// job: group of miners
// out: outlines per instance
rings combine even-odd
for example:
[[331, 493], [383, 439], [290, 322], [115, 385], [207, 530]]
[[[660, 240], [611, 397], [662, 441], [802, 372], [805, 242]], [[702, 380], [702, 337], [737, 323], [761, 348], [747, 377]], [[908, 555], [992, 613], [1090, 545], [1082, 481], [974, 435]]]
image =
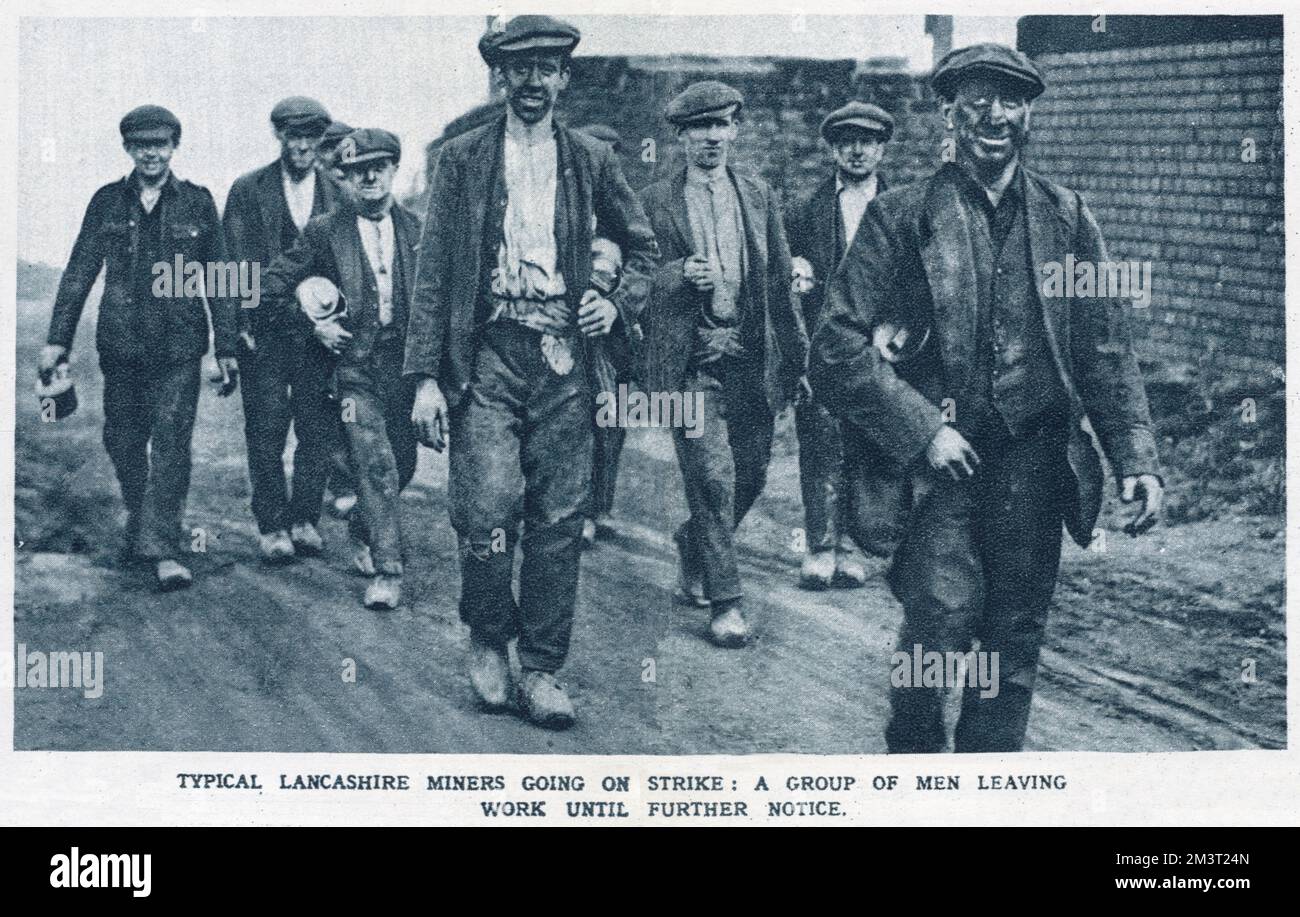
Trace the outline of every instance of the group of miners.
[[[132, 110], [119, 125], [134, 171], [94, 194], [59, 287], [40, 372], [65, 364], [84, 302], [106, 264], [96, 337], [104, 383], [104, 439], [127, 509], [124, 551], [169, 590], [191, 583], [181, 531], [202, 362], [212, 340], [211, 378], [222, 396], [241, 386], [252, 501], [262, 558], [273, 563], [323, 551], [319, 520], [327, 501], [348, 518], [355, 568], [369, 578], [363, 604], [381, 610], [400, 605], [404, 565], [399, 495], [415, 471], [418, 444], [449, 453], [448, 499], [461, 562], [460, 616], [470, 630], [469, 680], [485, 708], [516, 708], [534, 724], [560, 729], [574, 722], [574, 704], [556, 676], [568, 656], [583, 549], [608, 523], [623, 431], [593, 423], [596, 394], [633, 381], [647, 392], [691, 392], [703, 409], [694, 430], [672, 429], [689, 515], [673, 534], [679, 558], [678, 601], [707, 611], [706, 637], [720, 647], [744, 647], [754, 636], [737, 559], [736, 530], [763, 490], [778, 413], [794, 404], [807, 547], [798, 576], [805, 589], [861, 586], [868, 577], [854, 547], [892, 558], [887, 582], [905, 608], [899, 648], [998, 651], [1004, 684], [993, 698], [968, 689], [954, 737], [957, 751], [1007, 751], [1021, 747], [1064, 527], [1083, 545], [1091, 540], [1101, 501], [1103, 449], [1136, 511], [1133, 534], [1155, 523], [1163, 491], [1145, 396], [1119, 299], [1048, 299], [1035, 281], [1037, 263], [1106, 257], [1100, 231], [1080, 197], [1023, 166], [1032, 102], [1046, 87], [1036, 64], [1014, 49], [988, 43], [951, 51], [932, 74], [954, 149], [934, 175], [889, 191], [878, 169], [896, 122], [882, 107], [852, 100], [820, 124], [835, 165], [810, 199], [784, 213], [771, 186], [730, 161], [745, 102], [738, 90], [714, 80], [689, 84], [663, 111], [679, 138], [685, 164], [636, 194], [622, 175], [617, 133], [603, 126], [572, 130], [552, 117], [580, 32], [550, 16], [521, 15], [482, 36], [478, 47], [505, 99], [503, 115], [441, 144], [422, 220], [393, 199], [401, 142], [388, 130], [343, 125], [311, 98], [285, 98], [270, 113], [281, 156], [235, 181], [221, 216], [208, 189], [174, 177], [169, 164], [182, 132], [175, 115], [155, 105]], [[212, 289], [155, 296], [153, 266], [177, 258], [262, 265], [261, 302], [255, 309]], [[894, 688], [887, 738], [891, 751], [942, 751], [947, 745], [940, 688]], [[295, 434], [291, 481], [283, 469], [289, 427]]]

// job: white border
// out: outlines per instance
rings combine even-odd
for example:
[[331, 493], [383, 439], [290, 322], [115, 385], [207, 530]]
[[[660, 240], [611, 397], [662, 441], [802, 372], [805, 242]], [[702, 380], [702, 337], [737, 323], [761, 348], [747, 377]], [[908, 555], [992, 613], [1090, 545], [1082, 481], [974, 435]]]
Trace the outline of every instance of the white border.
[[[848, 818], [823, 819], [838, 824], [1134, 824], [1222, 825], [1293, 824], [1300, 820], [1300, 756], [1292, 744], [1287, 750], [1129, 754], [1067, 753], [929, 757], [759, 755], [746, 757], [590, 757], [418, 755], [13, 752], [13, 541], [0, 538], [0, 592], [6, 603], [0, 626], [0, 822], [22, 824], [445, 824], [483, 821], [480, 799], [524, 798], [517, 781], [524, 774], [584, 774], [592, 787], [608, 775], [717, 774], [738, 782], [741, 792], [717, 794], [718, 799], [763, 802], [765, 794], [749, 792], [759, 773], [773, 785], [772, 798], [796, 798], [778, 787], [788, 775], [853, 774], [860, 788], [842, 796]], [[620, 2], [460, 3], [454, 10], [395, 0], [283, 0], [270, 9], [262, 2], [171, 3], [165, 11], [145, 0], [35, 2], [24, 0], [4, 5], [0, 55], [8, 78], [0, 82], [6, 132], [17, 138], [18, 20], [22, 16], [363, 15], [390, 16], [518, 12], [688, 14], [695, 3], [675, 0], [649, 7]], [[9, 532], [13, 527], [15, 336], [16, 190], [22, 152], [11, 142], [11, 155], [0, 161], [1, 263], [5, 264], [0, 333], [0, 408], [5, 439], [0, 461], [0, 504]], [[183, 771], [259, 773], [264, 786], [274, 786], [280, 773], [341, 772], [408, 774], [413, 788], [405, 793], [180, 790], [175, 775]], [[1244, 1], [1207, 3], [1139, 2], [1079, 3], [982, 1], [973, 10], [951, 2], [934, 2], [926, 12], [962, 15], [1283, 13], [1282, 4]], [[915, 2], [772, 2], [768, 0], [710, 0], [707, 13], [844, 13], [916, 15]], [[1294, 281], [1287, 296], [1288, 386], [1288, 465], [1294, 472], [1299, 432], [1294, 352], [1300, 327]], [[972, 789], [980, 773], [1064, 774], [1068, 785], [1065, 791], [983, 792]], [[508, 779], [509, 792], [482, 794], [425, 791], [424, 776], [442, 773], [500, 773]], [[648, 801], [710, 800], [711, 794], [644, 794], [644, 781], [634, 778], [630, 794], [532, 794], [559, 810], [562, 799], [626, 799], [635, 813]], [[1296, 17], [1285, 21], [1285, 111], [1297, 112]], [[1289, 277], [1300, 277], [1296, 195], [1286, 201]], [[917, 774], [961, 775], [961, 791], [925, 794], [912, 789]], [[1293, 590], [1288, 590], [1288, 667], [1300, 673]], [[1287, 578], [1297, 565], [1296, 500], [1290, 500], [1287, 515]], [[1296, 184], [1296, 118], [1287, 121], [1286, 185]], [[873, 776], [898, 775], [902, 786], [891, 793], [869, 789]], [[1297, 693], [1288, 688], [1288, 733], [1297, 721]], [[686, 818], [651, 820], [651, 824], [683, 824]], [[729, 819], [700, 819], [716, 825]]]

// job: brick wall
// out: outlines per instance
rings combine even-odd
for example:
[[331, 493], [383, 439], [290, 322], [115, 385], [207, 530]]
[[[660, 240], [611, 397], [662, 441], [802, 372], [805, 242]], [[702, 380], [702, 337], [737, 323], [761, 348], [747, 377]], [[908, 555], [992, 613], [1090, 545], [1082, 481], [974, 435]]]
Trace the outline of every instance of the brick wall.
[[[931, 172], [937, 161], [942, 124], [925, 81], [899, 71], [892, 62], [863, 65], [855, 61], [754, 58], [693, 58], [575, 57], [570, 87], [561, 98], [559, 115], [573, 127], [598, 122], [615, 128], [623, 138], [624, 166], [629, 182], [637, 189], [680, 166], [675, 131], [661, 118], [665, 103], [689, 83], [701, 79], [720, 79], [738, 88], [746, 98], [744, 121], [734, 153], [735, 162], [761, 173], [788, 201], [806, 198], [830, 170], [829, 154], [817, 131], [824, 116], [853, 97], [876, 103], [892, 113], [899, 122], [881, 170], [898, 184]], [[445, 136], [452, 136], [491, 117], [493, 106], [483, 106], [449, 125]], [[653, 141], [653, 161], [642, 155], [646, 140]]]
[[[1136, 312], [1143, 356], [1164, 363], [1214, 363], [1222, 369], [1264, 372], [1284, 362], [1283, 127], [1281, 120], [1281, 38], [1256, 38], [1063, 52], [1078, 30], [1040, 43], [1051, 50], [1036, 54], [1051, 88], [1035, 105], [1030, 163], [1048, 176], [1084, 193], [1108, 241], [1112, 257], [1152, 260], [1153, 298], [1150, 308]], [[823, 116], [852, 97], [874, 102], [891, 112], [899, 122], [881, 171], [898, 184], [929, 174], [937, 165], [943, 126], [925, 79], [901, 72], [886, 63], [762, 58], [577, 57], [570, 87], [561, 100], [561, 114], [568, 124], [606, 123], [623, 136], [625, 172], [637, 189], [679, 165], [675, 134], [660, 116], [665, 103], [690, 81], [721, 78], [741, 90], [747, 102], [735, 160], [759, 171], [789, 201], [807, 197], [829, 169], [829, 154], [816, 133]], [[1129, 27], [1132, 42], [1158, 40], [1163, 33], [1132, 17], [1111, 17], [1113, 33]], [[448, 126], [449, 137], [492, 116], [493, 106], [483, 106]], [[1242, 139], [1255, 140], [1255, 162], [1242, 162]], [[1027, 17], [1050, 21], [1057, 33], [1075, 28], [1060, 17]], [[642, 157], [646, 139], [655, 141], [653, 162]]]
[[[1146, 356], [1163, 362], [1214, 363], [1223, 370], [1261, 372], [1284, 363], [1283, 123], [1281, 119], [1282, 44], [1280, 37], [1038, 54], [1050, 87], [1033, 109], [1031, 163], [1043, 173], [1084, 194], [1106, 237], [1112, 258], [1152, 260], [1153, 296], [1150, 309], [1136, 311]], [[1243, 162], [1243, 140], [1253, 140], [1255, 161]]]

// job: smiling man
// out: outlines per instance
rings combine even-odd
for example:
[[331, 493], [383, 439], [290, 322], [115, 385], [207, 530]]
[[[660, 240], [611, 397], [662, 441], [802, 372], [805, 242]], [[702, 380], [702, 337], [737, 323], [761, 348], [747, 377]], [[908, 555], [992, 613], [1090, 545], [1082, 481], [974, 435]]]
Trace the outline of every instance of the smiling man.
[[[101, 270], [106, 268], [95, 337], [103, 376], [104, 444], [114, 466], [127, 510], [124, 558], [151, 562], [161, 589], [189, 586], [193, 577], [184, 562], [181, 521], [190, 480], [192, 434], [199, 394], [200, 360], [208, 348], [208, 321], [202, 295], [155, 296], [155, 265], [183, 262], [224, 263], [227, 253], [213, 198], [208, 189], [174, 177], [170, 165], [181, 138], [181, 122], [164, 107], [146, 104], [129, 112], [119, 123], [123, 146], [135, 165], [129, 176], [98, 189], [91, 201], [57, 292], [46, 345], [40, 354], [39, 369], [45, 376], [66, 360], [87, 298]], [[222, 396], [232, 393], [237, 381], [236, 300], [214, 296], [209, 297], [216, 355], [223, 371]]]
[[[536, 725], [563, 729], [574, 722], [574, 703], [555, 675], [567, 658], [577, 593], [582, 527], [590, 511], [595, 395], [612, 379], [603, 346], [606, 335], [625, 335], [639, 312], [657, 249], [647, 221], [608, 144], [556, 123], [553, 106], [570, 79], [570, 56], [580, 37], [577, 28], [550, 17], [526, 14], [483, 36], [478, 48], [506, 102], [505, 115], [444, 144], [432, 175], [405, 356], [405, 371], [418, 385], [412, 418], [422, 443], [440, 451], [450, 442], [449, 485], [452, 523], [458, 534], [462, 577], [460, 616], [471, 630], [470, 681], [485, 707], [506, 707], [512, 694], [507, 645], [516, 637], [523, 675], [515, 693], [524, 715]], [[607, 300], [592, 282], [592, 234], [613, 241], [623, 252], [623, 281]], [[521, 518], [524, 527], [518, 602], [512, 590], [514, 556]]]
[[679, 600], [710, 611], [707, 638], [718, 647], [742, 647], [753, 633], [744, 609], [734, 532], [763, 490], [772, 446], [775, 415], [792, 400], [803, 378], [808, 342], [791, 289], [791, 260], [776, 195], [762, 178], [731, 168], [730, 149], [737, 136], [743, 97], [732, 86], [705, 80], [686, 87], [665, 109], [665, 119], [676, 128], [687, 162], [677, 174], [650, 185], [640, 193], [661, 248], [661, 260], [643, 318], [646, 357], [645, 388], [649, 393], [698, 393], [705, 410], [692, 437], [680, 426], [672, 431], [690, 514], [674, 535], [679, 555]]
[[[878, 168], [894, 129], [894, 118], [881, 107], [855, 100], [830, 113], [822, 122], [821, 133], [831, 152], [836, 169], [807, 201], [793, 212], [788, 223], [795, 287], [810, 336], [816, 331], [821, 319], [828, 281], [854, 237], [866, 207], [887, 185]], [[855, 555], [849, 537], [850, 495], [844, 486], [843, 450], [839, 423], [815, 400], [805, 399], [795, 408], [801, 494], [804, 506], [806, 551], [800, 569], [800, 585], [807, 589], [823, 589], [832, 585], [849, 588], [863, 585], [867, 574]]]
[[[897, 645], [901, 653], [979, 650], [999, 657], [1001, 683], [995, 695], [967, 687], [953, 743], [958, 752], [1007, 752], [1021, 749], [1027, 727], [1037, 664], [1061, 553], [1062, 523], [1078, 544], [1088, 546], [1101, 507], [1103, 449], [1121, 480], [1121, 499], [1139, 506], [1125, 530], [1136, 535], [1156, 523], [1163, 493], [1145, 391], [1127, 328], [1128, 303], [1102, 296], [1056, 300], [1043, 295], [1037, 280], [1044, 263], [1106, 259], [1101, 233], [1080, 196], [1029, 171], [1020, 160], [1028, 140], [1032, 102], [1046, 87], [1037, 67], [1019, 51], [986, 43], [952, 51], [939, 62], [932, 79], [955, 139], [956, 158], [928, 179], [884, 194], [871, 203], [831, 284], [826, 316], [813, 341], [810, 375], [815, 395], [905, 477], [911, 507], [899, 504], [901, 540], [893, 556], [888, 580], [905, 613]], [[947, 747], [941, 688], [894, 684], [886, 741], [891, 752], [938, 752]], [[874, 339], [887, 326], [906, 329], [924, 345], [904, 359]]]
[[[368, 609], [393, 610], [400, 604], [404, 569], [398, 496], [414, 475], [417, 448], [410, 417], [414, 388], [401, 374], [420, 225], [414, 214], [393, 202], [392, 185], [401, 154], [400, 139], [384, 129], [355, 130], [341, 139], [335, 160], [348, 187], [347, 199], [332, 211], [309, 221], [301, 237], [268, 268], [263, 287], [267, 300], [289, 310], [288, 321], [306, 329], [333, 358], [333, 383], [359, 503], [348, 519], [356, 568], [370, 579], [362, 602]], [[299, 300], [337, 306], [340, 293], [347, 313], [324, 309], [326, 316], [313, 320], [298, 312]], [[298, 287], [310, 278], [321, 292]]]

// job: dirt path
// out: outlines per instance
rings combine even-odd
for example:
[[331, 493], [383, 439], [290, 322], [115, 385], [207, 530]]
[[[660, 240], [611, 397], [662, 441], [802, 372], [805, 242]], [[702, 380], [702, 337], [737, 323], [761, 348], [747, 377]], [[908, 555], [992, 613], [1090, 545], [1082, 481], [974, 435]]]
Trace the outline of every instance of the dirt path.
[[[586, 555], [571, 661], [562, 674], [579, 707], [580, 723], [566, 734], [543, 733], [508, 715], [480, 714], [461, 670], [468, 637], [456, 614], [458, 579], [445, 499], [445, 459], [426, 452], [404, 505], [409, 572], [405, 607], [382, 616], [360, 608], [363, 580], [348, 574], [344, 524], [325, 521], [326, 556], [272, 570], [256, 560], [238, 401], [202, 395], [187, 523], [206, 532], [208, 553], [196, 557], [197, 585], [185, 592], [158, 596], [141, 576], [115, 565], [120, 507], [110, 466], [99, 442], [99, 393], [92, 355], [77, 353], [82, 412], [64, 424], [40, 425], [25, 383], [20, 384], [17, 447], [15, 639], [31, 650], [102, 650], [106, 668], [104, 696], [89, 700], [76, 691], [17, 690], [14, 741], [19, 749], [585, 753], [881, 753], [890, 657], [899, 611], [877, 576], [861, 591], [810, 593], [795, 588], [791, 529], [799, 523], [794, 457], [779, 448], [766, 495], [743, 529], [743, 575], [761, 637], [745, 652], [720, 651], [703, 642], [704, 613], [672, 604], [675, 564], [667, 533], [685, 512], [679, 477], [666, 440], [651, 430], [630, 436], [615, 514], [620, 530]], [[1188, 525], [1133, 542], [1112, 532], [1104, 554], [1067, 549], [1030, 728], [1030, 748], [1139, 752], [1285, 745], [1285, 670], [1281, 538], [1276, 521], [1242, 520]], [[20, 308], [19, 381], [29, 379], [39, 316]], [[356, 662], [356, 682], [343, 679], [347, 659]], [[1241, 679], [1253, 659], [1254, 684]]]

